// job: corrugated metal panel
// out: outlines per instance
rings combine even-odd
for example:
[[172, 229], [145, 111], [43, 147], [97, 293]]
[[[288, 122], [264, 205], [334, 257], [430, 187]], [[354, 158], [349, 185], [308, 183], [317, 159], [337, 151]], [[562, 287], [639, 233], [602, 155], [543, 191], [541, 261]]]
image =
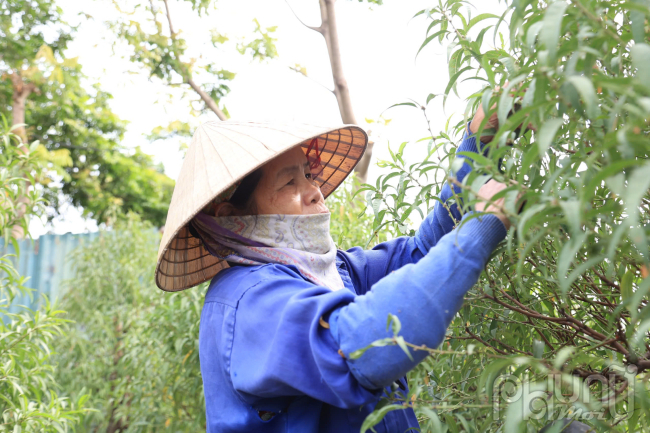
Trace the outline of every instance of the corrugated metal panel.
[[[73, 278], [73, 265], [70, 259], [70, 253], [79, 245], [97, 238], [98, 233], [83, 234], [44, 235], [35, 240], [27, 239], [18, 242], [20, 250], [18, 263], [14, 262], [19, 274], [29, 278], [24, 286], [34, 289], [32, 296], [25, 295], [20, 299], [16, 299], [10, 308], [10, 312], [19, 312], [21, 304], [35, 310], [43, 303], [42, 295], [47, 296], [51, 301], [62, 295], [61, 290], [64, 281]], [[5, 247], [4, 241], [0, 239], [0, 255], [15, 254], [12, 244]]]

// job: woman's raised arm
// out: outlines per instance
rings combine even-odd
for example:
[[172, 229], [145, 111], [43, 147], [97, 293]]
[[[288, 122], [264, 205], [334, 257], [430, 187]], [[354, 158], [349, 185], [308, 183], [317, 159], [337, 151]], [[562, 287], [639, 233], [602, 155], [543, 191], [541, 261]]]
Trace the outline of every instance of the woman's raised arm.
[[[416, 263], [426, 255], [438, 242], [445, 235], [453, 230], [457, 222], [462, 219], [456, 203], [443, 206], [440, 202], [436, 202], [433, 209], [422, 222], [414, 237], [402, 237], [379, 244], [369, 251], [356, 247], [340, 254], [341, 259], [345, 262], [351, 277], [355, 280], [355, 287], [364, 288], [357, 294], [363, 294], [380, 279], [408, 264]], [[473, 135], [468, 124], [462, 141], [456, 152], [479, 152], [476, 139]], [[442, 203], [447, 203], [454, 193], [449, 182], [445, 182], [439, 197]], [[456, 174], [456, 180], [460, 183], [471, 170], [471, 165], [466, 162]], [[487, 152], [485, 144], [479, 142], [481, 153]], [[455, 193], [459, 193], [461, 188], [457, 185], [453, 185]], [[457, 155], [462, 159], [466, 156]]]

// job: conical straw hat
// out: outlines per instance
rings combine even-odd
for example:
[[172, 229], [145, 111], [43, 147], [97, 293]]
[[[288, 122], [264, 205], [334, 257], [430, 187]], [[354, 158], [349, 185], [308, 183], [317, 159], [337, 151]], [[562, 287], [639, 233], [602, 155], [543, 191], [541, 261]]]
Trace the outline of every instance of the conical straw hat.
[[196, 130], [184, 160], [173, 194], [158, 255], [156, 270], [156, 285], [164, 291], [181, 291], [209, 280], [221, 270], [228, 267], [227, 263], [210, 254], [188, 229], [188, 224], [195, 215], [225, 190], [265, 163], [296, 146], [301, 145], [305, 151], [311, 139], [318, 138], [323, 171], [317, 180], [325, 197], [335, 190], [354, 168], [364, 153], [368, 139], [366, 134], [359, 126], [349, 125], [329, 127], [295, 123], [226, 121], [205, 123]]

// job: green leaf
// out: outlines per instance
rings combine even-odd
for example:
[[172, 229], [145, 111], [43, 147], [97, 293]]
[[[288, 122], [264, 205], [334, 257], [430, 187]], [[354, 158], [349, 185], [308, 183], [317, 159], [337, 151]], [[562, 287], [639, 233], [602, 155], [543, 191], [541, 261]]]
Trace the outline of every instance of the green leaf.
[[637, 43], [631, 48], [630, 52], [633, 65], [637, 70], [635, 77], [641, 84], [650, 89], [650, 46], [645, 43]]
[[416, 58], [425, 46], [429, 44], [432, 40], [446, 32], [446, 30], [439, 30], [439, 31], [427, 37], [421, 45], [416, 54]]
[[425, 406], [419, 406], [417, 410], [422, 413], [429, 418], [428, 425], [432, 428], [431, 432], [442, 432], [442, 425], [439, 417], [437, 413], [431, 409]]
[[642, 44], [645, 40], [645, 16], [642, 12], [634, 10], [630, 12], [631, 27], [633, 38], [636, 44]]
[[560, 1], [553, 2], [547, 9], [543, 21], [543, 26], [541, 30], [540, 37], [545, 46], [548, 53], [547, 62], [548, 65], [555, 63], [556, 60], [557, 50], [562, 24], [565, 11], [568, 5], [565, 1]]
[[456, 87], [455, 86], [456, 82], [461, 75], [465, 72], [474, 68], [471, 66], [467, 66], [460, 70], [455, 73], [450, 79], [444, 93], [443, 103], [443, 107], [444, 105], [451, 89]]
[[366, 418], [361, 426], [360, 433], [364, 433], [378, 424], [382, 421], [386, 414], [392, 411], [398, 410], [402, 410], [407, 409], [403, 406], [398, 404], [391, 404], [383, 407], [377, 411], [371, 412]]
[[558, 262], [557, 271], [560, 288], [564, 295], [568, 289], [569, 283], [567, 279], [568, 275], [569, 267], [575, 259], [577, 253], [584, 245], [584, 243], [587, 238], [587, 233], [580, 233], [571, 237], [571, 238], [562, 248], [558, 258]]
[[586, 112], [588, 117], [593, 120], [598, 116], [600, 110], [598, 104], [595, 90], [592, 81], [583, 76], [572, 76], [568, 78], [568, 82], [574, 86], [582, 98], [584, 105], [586, 105]]
[[561, 201], [560, 205], [563, 211], [569, 225], [571, 236], [578, 236], [582, 233], [581, 222], [582, 210], [580, 201], [577, 200]]
[[404, 103], [400, 103], [394, 104], [387, 108], [387, 110], [394, 107], [401, 106], [410, 106], [414, 107], [419, 108], [415, 103], [411, 102], [402, 102]]
[[486, 19], [493, 18], [499, 18], [499, 16], [494, 14], [488, 13], [482, 13], [471, 19], [470, 20], [466, 29], [464, 30], [467, 32], [476, 24]]
[[574, 354], [575, 348], [571, 346], [566, 346], [561, 348], [555, 357], [553, 361], [553, 367], [558, 370], [561, 370], [566, 361]]
[[404, 352], [411, 361], [415, 361], [414, 360], [403, 337], [401, 336], [397, 336], [399, 337], [395, 337], [395, 341], [397, 344]]
[[390, 314], [388, 314], [386, 329], [388, 331], [392, 326], [392, 332], [394, 336], [398, 335], [401, 329], [401, 323], [399, 319], [396, 315]]
[[650, 329], [650, 319], [649, 319], [642, 322], [639, 326], [637, 330], [636, 330], [632, 339], [632, 345], [635, 349], [637, 353], [643, 353], [645, 350], [645, 345], [647, 341], [647, 334]]
[[538, 147], [540, 158], [544, 157], [548, 149], [553, 141], [558, 130], [563, 123], [563, 119], [552, 118], [545, 121], [537, 134], [537, 138], [536, 142]]
[[538, 359], [542, 359], [544, 353], [545, 343], [542, 341], [535, 339], [533, 342], [533, 353], [534, 357]]
[[621, 280], [620, 289], [621, 287], [621, 297], [623, 302], [630, 299], [633, 293], [633, 283], [635, 275], [634, 271], [631, 270], [626, 272]]
[[544, 23], [543, 21], [538, 21], [530, 26], [527, 32], [526, 38], [528, 47], [531, 51], [535, 49], [535, 43], [540, 32], [543, 27]]
[[646, 163], [644, 166], [635, 168], [628, 178], [628, 185], [625, 191], [625, 198], [626, 208], [628, 212], [629, 218], [635, 221], [639, 211], [638, 207], [642, 199], [647, 193], [648, 189], [650, 189], [650, 163]]
[[446, 425], [451, 433], [459, 433], [460, 431], [458, 425], [455, 420], [453, 415], [448, 413], [444, 413], [443, 416]]

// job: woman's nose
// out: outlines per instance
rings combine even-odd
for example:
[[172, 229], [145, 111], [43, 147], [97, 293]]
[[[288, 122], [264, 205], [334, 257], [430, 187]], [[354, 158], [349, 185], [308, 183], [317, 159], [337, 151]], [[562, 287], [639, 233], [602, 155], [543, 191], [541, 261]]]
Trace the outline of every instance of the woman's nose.
[[317, 203], [322, 200], [322, 196], [320, 188], [316, 182], [311, 180], [305, 179], [305, 188], [303, 197], [306, 205], [313, 204]]

